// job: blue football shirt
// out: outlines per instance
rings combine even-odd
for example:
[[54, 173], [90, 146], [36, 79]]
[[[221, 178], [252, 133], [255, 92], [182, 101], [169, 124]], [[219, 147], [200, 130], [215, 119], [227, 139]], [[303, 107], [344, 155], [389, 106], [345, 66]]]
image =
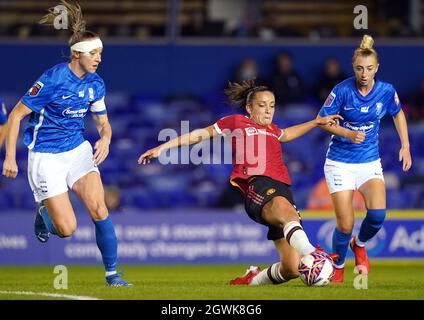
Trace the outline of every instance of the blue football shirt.
[[395, 89], [391, 84], [376, 79], [375, 83], [371, 91], [365, 96], [361, 95], [356, 85], [355, 77], [351, 77], [335, 86], [323, 105], [319, 113], [320, 116], [339, 114], [345, 119], [340, 121], [340, 125], [350, 130], [361, 131], [365, 132], [366, 136], [364, 141], [360, 144], [355, 144], [346, 138], [333, 135], [327, 152], [327, 158], [336, 161], [347, 163], [365, 163], [374, 161], [379, 159], [378, 139], [378, 135], [380, 120], [387, 112], [392, 116], [396, 115], [401, 109], [401, 104]]
[[105, 93], [105, 86], [103, 81], [97, 73], [87, 73], [82, 80], [72, 72], [67, 63], [61, 63], [44, 72], [41, 76], [25, 95], [22, 97], [21, 102], [33, 111], [30, 116], [28, 126], [25, 131], [24, 140], [25, 145], [31, 150], [39, 152], [58, 153], [72, 150], [85, 141], [83, 134], [85, 128], [83, 119], [89, 111], [96, 114], [105, 114], [107, 113], [104, 101]]
[[0, 97], [0, 125], [2, 125], [6, 123], [7, 121], [7, 116], [6, 109]]

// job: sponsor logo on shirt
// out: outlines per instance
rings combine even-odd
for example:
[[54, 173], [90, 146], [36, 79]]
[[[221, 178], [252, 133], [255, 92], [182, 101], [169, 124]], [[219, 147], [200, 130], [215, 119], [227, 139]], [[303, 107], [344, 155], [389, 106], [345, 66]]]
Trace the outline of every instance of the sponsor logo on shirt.
[[274, 137], [278, 139], [278, 136], [271, 132], [266, 131], [268, 130], [262, 129], [258, 129], [254, 127], [247, 127], [245, 129], [247, 136], [249, 136], [261, 134], [270, 136]]
[[68, 107], [70, 108], [65, 109], [62, 113], [63, 116], [69, 118], [81, 118], [85, 117], [86, 112], [87, 114], [88, 108], [75, 110], [71, 110], [72, 108], [73, 107]]
[[365, 107], [361, 107], [361, 113], [368, 113], [369, 109], [369, 106], [363, 106]]
[[355, 126], [348, 122], [345, 122], [344, 124], [346, 128], [356, 131], [365, 131], [363, 132], [370, 130], [374, 128], [374, 124], [372, 123], [371, 123], [368, 125]]

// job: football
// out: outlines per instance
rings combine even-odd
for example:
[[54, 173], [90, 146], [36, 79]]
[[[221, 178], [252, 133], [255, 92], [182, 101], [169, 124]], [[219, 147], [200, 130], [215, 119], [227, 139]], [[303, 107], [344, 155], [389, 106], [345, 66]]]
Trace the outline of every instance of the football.
[[326, 253], [322, 252], [313, 252], [303, 257], [302, 257], [298, 268], [300, 275], [301, 280], [308, 286], [324, 286], [328, 285], [331, 281], [334, 275], [334, 271], [333, 262], [331, 258]]

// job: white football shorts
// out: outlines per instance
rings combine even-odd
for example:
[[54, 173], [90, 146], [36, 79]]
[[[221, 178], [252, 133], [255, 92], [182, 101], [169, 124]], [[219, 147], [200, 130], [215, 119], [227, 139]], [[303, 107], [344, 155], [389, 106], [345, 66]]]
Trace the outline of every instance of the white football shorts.
[[72, 150], [60, 153], [49, 153], [35, 152], [29, 149], [28, 160], [28, 177], [29, 183], [34, 195], [35, 201], [38, 202], [66, 192], [71, 189], [74, 183], [82, 177], [93, 171], [100, 173], [93, 159], [93, 149], [91, 145], [87, 140]]
[[337, 192], [347, 190], [357, 190], [366, 182], [375, 178], [380, 179], [384, 181], [383, 171], [380, 159], [366, 163], [345, 163], [326, 159], [324, 167], [324, 171], [327, 185], [331, 194]]

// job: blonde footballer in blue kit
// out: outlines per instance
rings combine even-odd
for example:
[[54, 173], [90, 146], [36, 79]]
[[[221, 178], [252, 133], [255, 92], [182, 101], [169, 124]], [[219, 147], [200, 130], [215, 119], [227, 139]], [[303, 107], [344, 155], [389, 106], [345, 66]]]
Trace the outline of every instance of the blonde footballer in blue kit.
[[[328, 150], [324, 169], [326, 180], [332, 199], [335, 210], [337, 224], [333, 236], [333, 251], [338, 254], [340, 258], [336, 265], [336, 270], [333, 282], [341, 284], [344, 280], [344, 261], [349, 244], [355, 255], [355, 263], [360, 273], [368, 274], [370, 270], [370, 265], [365, 248], [365, 243], [375, 236], [382, 226], [386, 215], [386, 198], [384, 178], [379, 153], [378, 133], [380, 121], [387, 112], [392, 117], [400, 139], [399, 161], [402, 161], [402, 171], [408, 171], [412, 164], [410, 151], [406, 118], [402, 110], [400, 101], [393, 85], [375, 78], [379, 66], [377, 53], [373, 48], [373, 38], [365, 34], [359, 47], [355, 51], [352, 61], [355, 76], [347, 79], [335, 86], [319, 112], [319, 116], [327, 116], [333, 114], [339, 114], [343, 117], [338, 128], [323, 128], [333, 134]], [[351, 236], [354, 224], [354, 214], [352, 204], [354, 190], [358, 190], [364, 198], [367, 210], [366, 218], [362, 222], [358, 236]]]
[[[123, 280], [117, 272], [117, 240], [113, 224], [104, 201], [104, 191], [98, 167], [108, 155], [112, 132], [108, 119], [105, 103], [105, 89], [104, 82], [96, 72], [101, 60], [103, 45], [97, 34], [85, 30], [85, 25], [79, 5], [61, 1], [67, 8], [73, 31], [73, 35], [69, 41], [71, 56], [69, 63], [62, 63], [46, 70], [11, 112], [9, 119], [9, 128], [6, 139], [6, 155], [3, 167], [3, 175], [9, 178], [15, 178], [19, 172], [16, 160], [16, 146], [21, 120], [30, 114], [29, 124], [25, 131], [24, 142], [29, 149], [28, 160], [28, 179], [37, 204], [37, 210], [34, 226], [37, 239], [41, 242], [47, 242], [51, 234], [61, 237], [69, 237], [76, 231], [77, 221], [68, 194], [68, 189], [73, 190], [85, 205], [95, 226], [97, 245], [101, 253], [106, 273], [106, 284], [110, 286], [127, 286], [132, 285]], [[92, 145], [83, 138], [84, 118], [89, 111], [92, 115], [100, 136], [94, 147], [94, 156]], [[41, 20], [41, 23], [50, 23], [55, 17], [52, 11]]]

